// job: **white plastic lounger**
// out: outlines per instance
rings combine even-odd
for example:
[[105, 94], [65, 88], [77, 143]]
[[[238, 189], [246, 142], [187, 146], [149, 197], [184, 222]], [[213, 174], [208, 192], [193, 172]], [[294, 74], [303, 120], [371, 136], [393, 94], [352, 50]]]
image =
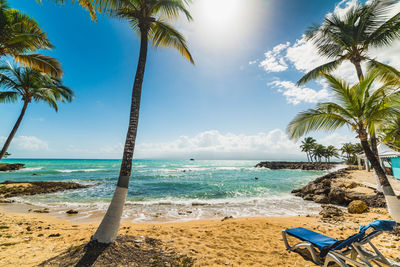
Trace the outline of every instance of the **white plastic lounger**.
[[[372, 263], [382, 266], [381, 264], [394, 267], [400, 267], [400, 263], [392, 261], [384, 257], [380, 251], [372, 244], [371, 240], [385, 231], [393, 231], [396, 224], [397, 223], [394, 221], [377, 220], [365, 226], [361, 226], [359, 233], [355, 234], [344, 240], [338, 240], [301, 227], [289, 229], [282, 231], [283, 240], [288, 251], [294, 251], [299, 248], [306, 248], [310, 253], [314, 263], [321, 266], [328, 267], [331, 263], [335, 263], [342, 267], [349, 267], [348, 263], [352, 266], [369, 267], [373, 266]], [[290, 246], [287, 239], [287, 234], [303, 241], [293, 246]], [[368, 250], [363, 246], [368, 244], [372, 248], [373, 252]], [[319, 260], [324, 258], [324, 264]]]

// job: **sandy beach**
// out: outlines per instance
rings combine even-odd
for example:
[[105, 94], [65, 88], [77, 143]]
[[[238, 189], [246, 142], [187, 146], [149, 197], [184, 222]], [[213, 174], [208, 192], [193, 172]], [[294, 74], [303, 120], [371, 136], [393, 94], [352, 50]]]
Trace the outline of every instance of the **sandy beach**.
[[[282, 241], [281, 231], [286, 228], [303, 226], [339, 239], [342, 239], [358, 231], [359, 225], [366, 224], [376, 219], [391, 219], [385, 209], [371, 209], [368, 213], [357, 215], [345, 213], [341, 221], [328, 221], [319, 215], [307, 216], [263, 218], [236, 218], [225, 220], [207, 220], [173, 223], [149, 224], [136, 224], [124, 221], [119, 233], [137, 236], [143, 236], [160, 239], [170, 247], [183, 254], [193, 258], [196, 266], [315, 266], [310, 262], [305, 260], [297, 254], [287, 252]], [[0, 266], [34, 266], [46, 260], [59, 254], [69, 248], [88, 242], [97, 227], [97, 223], [89, 224], [72, 222], [55, 218], [45, 214], [6, 212], [3, 209], [0, 213]], [[399, 261], [400, 236], [386, 233], [376, 239], [375, 242], [385, 255], [391, 259]], [[372, 175], [364, 171], [352, 171], [352, 178], [346, 182]]]

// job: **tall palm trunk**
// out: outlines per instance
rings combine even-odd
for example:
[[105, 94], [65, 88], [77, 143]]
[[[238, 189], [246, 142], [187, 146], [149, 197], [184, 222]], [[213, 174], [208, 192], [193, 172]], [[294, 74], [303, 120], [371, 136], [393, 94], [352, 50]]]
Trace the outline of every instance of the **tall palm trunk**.
[[17, 120], [11, 132], [3, 146], [3, 147], [0, 153], [0, 160], [3, 158], [8, 149], [10, 144], [16, 133], [25, 114], [29, 101], [25, 99], [23, 107], [21, 111], [20, 115]]
[[388, 208], [390, 214], [393, 219], [400, 223], [400, 201], [395, 194], [387, 177], [383, 169], [378, 160], [375, 156], [368, 143], [367, 132], [366, 134], [366, 130], [360, 137], [361, 143], [366, 156], [369, 161], [374, 169], [377, 176], [379, 180], [380, 185], [382, 186], [382, 190], [384, 194]]
[[116, 190], [115, 191], [110, 205], [99, 227], [91, 239], [103, 243], [111, 243], [115, 241], [119, 228], [127, 193], [128, 193], [129, 180], [131, 175], [133, 157], [137, 132], [139, 116], [141, 95], [147, 57], [148, 41], [147, 27], [141, 27], [141, 39], [140, 52], [135, 79], [133, 89], [129, 124], [120, 172]]

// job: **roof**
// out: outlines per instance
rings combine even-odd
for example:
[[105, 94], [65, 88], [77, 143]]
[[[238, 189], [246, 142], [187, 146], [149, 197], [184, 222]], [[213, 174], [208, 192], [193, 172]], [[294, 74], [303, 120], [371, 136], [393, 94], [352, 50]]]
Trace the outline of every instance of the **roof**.
[[378, 148], [378, 153], [379, 157], [384, 158], [400, 157], [400, 153], [396, 151], [395, 151], [389, 147], [385, 144], [384, 143], [380, 143], [377, 148]]
[[[381, 158], [387, 158], [400, 157], [400, 152], [398, 152], [392, 149], [385, 144], [384, 143], [380, 143], [377, 147], [379, 156]], [[365, 154], [363, 153], [362, 153], [357, 156], [364, 158], [365, 158]]]

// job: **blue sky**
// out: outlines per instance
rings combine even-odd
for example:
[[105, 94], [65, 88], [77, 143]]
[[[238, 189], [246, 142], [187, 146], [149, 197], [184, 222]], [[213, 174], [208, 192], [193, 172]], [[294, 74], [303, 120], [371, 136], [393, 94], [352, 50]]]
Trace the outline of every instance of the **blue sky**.
[[[142, 103], [136, 153], [136, 158], [174, 159], [192, 157], [210, 159], [299, 159], [304, 157], [297, 149], [297, 145], [287, 139], [284, 133], [286, 126], [296, 113], [314, 105], [316, 101], [328, 99], [330, 93], [323, 83], [312, 83], [299, 90], [292, 86], [308, 68], [322, 61], [309, 46], [302, 41], [302, 33], [314, 22], [320, 23], [328, 12], [342, 12], [356, 1], [313, 0], [195, 0], [191, 8], [195, 21], [189, 24], [182, 19], [175, 24], [186, 36], [196, 64], [192, 65], [173, 50], [150, 50], [143, 88]], [[63, 158], [120, 158], [128, 122], [131, 89], [136, 68], [139, 46], [138, 38], [123, 21], [101, 16], [96, 24], [91, 21], [88, 13], [77, 5], [58, 6], [45, 0], [41, 6], [33, 0], [9, 0], [10, 5], [29, 14], [38, 21], [56, 47], [54, 51], [44, 53], [61, 60], [65, 72], [64, 83], [75, 91], [76, 99], [72, 104], [60, 105], [58, 114], [43, 104], [31, 104], [15, 140], [9, 150], [16, 157]], [[8, 134], [20, 112], [21, 103], [0, 105], [0, 144]], [[344, 130], [337, 133], [320, 134], [314, 135], [323, 143], [336, 144], [353, 139], [354, 135]], [[390, 61], [389, 53], [377, 51], [382, 60]], [[345, 66], [340, 74], [351, 76], [352, 69]], [[399, 50], [398, 44], [391, 48], [391, 52]]]

